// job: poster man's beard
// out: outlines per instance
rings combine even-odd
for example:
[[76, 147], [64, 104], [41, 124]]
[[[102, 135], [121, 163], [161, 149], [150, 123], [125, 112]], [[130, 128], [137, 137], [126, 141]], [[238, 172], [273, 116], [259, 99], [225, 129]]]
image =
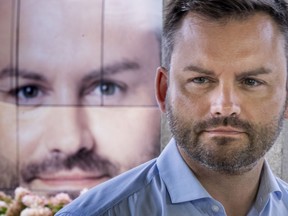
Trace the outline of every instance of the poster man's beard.
[[42, 174], [52, 174], [59, 171], [68, 170], [72, 170], [73, 168], [77, 168], [82, 170], [86, 172], [101, 172], [106, 174], [110, 177], [113, 177], [119, 174], [119, 167], [111, 163], [108, 159], [104, 158], [92, 151], [84, 149], [80, 149], [77, 153], [67, 156], [57, 152], [51, 153], [48, 157], [41, 161], [34, 162], [27, 164], [23, 165], [21, 169], [21, 175], [22, 179], [25, 183], [29, 183], [35, 179]]

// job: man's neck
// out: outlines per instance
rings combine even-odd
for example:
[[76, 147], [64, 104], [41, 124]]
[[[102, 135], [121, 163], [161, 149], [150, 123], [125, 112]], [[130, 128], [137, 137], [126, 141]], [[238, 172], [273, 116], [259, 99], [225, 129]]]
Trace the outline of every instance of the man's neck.
[[188, 165], [195, 175], [199, 181], [211, 196], [218, 201], [223, 205], [228, 216], [243, 216], [247, 215], [255, 200], [257, 193], [259, 185], [261, 172], [263, 165], [264, 159], [259, 160], [255, 166], [251, 170], [239, 175], [232, 175], [224, 174], [219, 172], [213, 171], [196, 163], [183, 155], [183, 151], [181, 154]]

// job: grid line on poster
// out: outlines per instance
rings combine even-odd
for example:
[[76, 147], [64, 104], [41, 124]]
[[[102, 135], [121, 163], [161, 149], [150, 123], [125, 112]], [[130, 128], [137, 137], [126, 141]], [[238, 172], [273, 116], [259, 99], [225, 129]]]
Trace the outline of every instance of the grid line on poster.
[[[101, 48], [100, 59], [100, 86], [103, 81], [104, 73], [103, 67], [104, 63], [104, 40], [105, 34], [104, 36], [105, 22], [105, 0], [102, 0], [102, 4], [101, 17], [101, 45], [100, 50]], [[101, 93], [100, 97], [101, 97], [100, 101], [101, 106], [104, 106], [104, 97], [102, 93]]]
[[[19, 61], [19, 44], [20, 24], [20, 17], [21, 1], [19, 0], [15, 0], [15, 7], [14, 5], [16, 12], [15, 14], [16, 22], [12, 22], [15, 26], [15, 67], [13, 67], [15, 71], [16, 76], [17, 78], [18, 77]], [[18, 184], [20, 181], [20, 151], [19, 134], [20, 130], [19, 129], [19, 108], [20, 107], [16, 106], [16, 133], [17, 153], [17, 176]], [[15, 81], [16, 82], [15, 85], [18, 86], [19, 86], [18, 80], [16, 77]], [[16, 100], [16, 104], [18, 104], [18, 97], [16, 97], [15, 100]]]

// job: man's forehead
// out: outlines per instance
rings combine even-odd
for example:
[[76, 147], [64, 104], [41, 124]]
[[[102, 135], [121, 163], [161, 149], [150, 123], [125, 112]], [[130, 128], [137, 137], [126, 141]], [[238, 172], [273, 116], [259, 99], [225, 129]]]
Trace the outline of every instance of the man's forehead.
[[[266, 41], [270, 41], [271, 37], [278, 38], [283, 36], [280, 31], [277, 25], [272, 18], [268, 15], [264, 13], [256, 13], [252, 15], [242, 19], [233, 19], [228, 17], [227, 20], [213, 20], [209, 18], [193, 13], [188, 13], [186, 17], [182, 21], [181, 25], [178, 32], [180, 33], [179, 35], [183, 37], [189, 37], [193, 34], [193, 38], [198, 36], [202, 38], [206, 35], [211, 40], [212, 37], [214, 43], [217, 38], [220, 40], [229, 38], [236, 41], [245, 38], [258, 37], [254, 39], [257, 41], [261, 36], [261, 40]], [[236, 33], [237, 37], [234, 37]]]
[[[267, 64], [273, 62], [277, 65], [281, 64], [279, 56], [284, 57], [285, 55], [285, 41], [276, 24], [269, 15], [262, 14], [258, 14], [244, 20], [233, 20], [226, 23], [209, 22], [209, 20], [201, 19], [187, 16], [183, 21], [182, 25], [179, 30], [178, 39], [176, 36], [174, 49], [171, 60], [171, 64], [179, 61], [186, 64], [190, 60], [185, 61], [189, 57], [182, 59], [178, 57], [179, 53], [184, 53], [186, 54], [193, 53], [193, 63], [199, 66], [206, 66], [205, 69], [210, 69], [214, 67], [218, 67], [218, 71], [222, 71], [229, 65], [229, 70], [234, 67], [234, 71], [239, 71], [238, 67], [245, 71], [254, 69], [263, 66], [257, 64], [264, 64], [269, 68]], [[245, 61], [250, 59], [249, 64]], [[190, 52], [191, 50], [196, 50], [196, 52]]]
[[268, 14], [264, 12], [256, 12], [249, 14], [245, 16], [236, 14], [232, 16], [225, 16], [216, 19], [212, 17], [200, 14], [201, 13], [192, 12], [188, 12], [183, 18], [181, 22], [181, 25], [186, 22], [190, 23], [190, 25], [201, 26], [216, 26], [221, 27], [237, 25], [248, 25], [252, 22], [253, 23], [259, 23], [259, 25], [263, 25], [263, 23], [268, 23], [266, 22], [272, 23], [276, 26], [276, 23], [273, 18]]
[[[23, 15], [27, 16], [29, 15], [34, 18], [49, 15], [64, 16], [74, 15], [75, 20], [80, 20], [84, 17], [95, 16], [103, 19], [103, 15], [109, 17], [117, 19], [122, 18], [127, 18], [127, 22], [147, 21], [151, 21], [161, 23], [162, 11], [162, 0], [127, 0], [123, 1], [113, 0], [72, 0], [51, 0], [47, 1], [39, 0], [27, 0], [21, 1], [20, 8], [20, 20]], [[0, 9], [2, 17], [7, 16], [11, 16], [16, 13], [16, 8], [11, 8], [16, 5], [8, 2], [14, 2], [12, 1], [0, 1]], [[7, 9], [8, 6], [11, 10]], [[6, 14], [9, 13], [10, 15]]]
[[159, 28], [162, 22], [162, 0], [128, 0], [124, 1], [106, 0], [104, 5], [105, 15], [108, 19], [125, 19], [128, 24], [138, 24], [140, 27], [144, 25], [153, 25]]
[[[57, 28], [57, 22], [60, 30], [62, 27], [72, 29], [78, 26], [87, 26], [100, 29], [101, 25], [105, 25], [107, 28], [115, 26], [119, 26], [123, 27], [128, 26], [129, 28], [133, 27], [141, 29], [160, 29], [162, 20], [162, 0], [127, 0], [123, 1], [113, 0], [72, 0], [52, 0], [46, 1], [40, 0], [26, 0], [21, 2], [19, 13], [17, 16], [16, 12], [17, 12], [15, 4], [9, 4], [10, 1], [0, 1], [1, 20], [6, 20], [10, 18], [14, 18], [14, 22], [19, 14], [19, 23], [27, 28], [42, 28], [46, 26], [53, 31]], [[0, 22], [0, 28], [7, 24], [7, 22], [3, 23]], [[64, 19], [66, 23], [62, 23]]]
[[67, 0], [51, 0], [47, 1], [39, 0], [41, 1], [33, 0], [24, 0], [20, 5], [19, 15], [20, 23], [34, 23], [40, 25], [37, 27], [41, 27], [41, 23], [48, 27], [53, 26], [57, 26], [57, 22], [65, 20], [65, 23], [61, 23], [61, 24], [70, 26], [72, 23], [76, 26], [80, 23], [84, 24], [84, 21], [87, 21], [87, 19], [91, 19], [91, 23], [86, 24], [92, 26], [92, 22], [98, 25], [97, 21], [101, 21], [102, 11], [102, 1], [98, 0], [94, 1], [82, 0], [81, 2], [78, 0], [69, 1]]
[[[148, 35], [146, 30], [141, 32], [140, 27], [147, 25], [140, 21], [152, 19], [151, 17], [161, 16], [161, 0], [127, 0], [123, 1], [113, 0], [26, 0], [21, 2], [20, 9], [20, 13], [16, 15], [15, 5], [10, 1], [0, 1], [0, 11], [5, 11], [5, 13], [0, 13], [0, 42], [1, 50], [0, 69], [10, 66], [9, 62], [12, 54], [12, 48], [16, 46], [16, 38], [11, 39], [12, 34], [16, 37], [16, 28], [19, 27], [18, 44], [19, 67], [25, 69], [36, 71], [43, 65], [71, 65], [71, 60], [76, 65], [83, 65], [84, 58], [88, 69], [99, 68], [101, 51], [101, 31], [104, 31], [105, 42], [103, 48], [105, 52], [104, 61], [108, 61], [113, 63], [134, 55], [141, 56], [141, 60], [145, 54], [142, 47], [136, 44], [148, 44], [154, 50], [154, 36], [153, 39], [153, 44], [151, 44], [150, 28]], [[135, 27], [127, 25], [124, 28], [118, 24], [125, 22], [126, 19], [136, 23]], [[161, 17], [148, 24], [157, 26], [160, 30]], [[17, 26], [16, 19], [19, 14], [19, 26]], [[120, 18], [126, 15], [125, 20]], [[9, 18], [12, 22], [6, 22]], [[141, 50], [141, 52], [134, 52], [137, 50]], [[90, 57], [93, 52], [93, 59]], [[128, 35], [131, 31], [133, 35]], [[4, 35], [5, 39], [1, 40]], [[33, 68], [29, 67], [33, 64]]]

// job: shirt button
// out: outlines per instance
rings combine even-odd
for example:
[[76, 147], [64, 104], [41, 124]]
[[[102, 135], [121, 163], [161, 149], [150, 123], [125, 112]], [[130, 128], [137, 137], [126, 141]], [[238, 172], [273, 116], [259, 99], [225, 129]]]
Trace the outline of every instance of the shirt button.
[[211, 207], [213, 212], [219, 212], [220, 209], [219, 206], [215, 205], [211, 205], [213, 206]]

